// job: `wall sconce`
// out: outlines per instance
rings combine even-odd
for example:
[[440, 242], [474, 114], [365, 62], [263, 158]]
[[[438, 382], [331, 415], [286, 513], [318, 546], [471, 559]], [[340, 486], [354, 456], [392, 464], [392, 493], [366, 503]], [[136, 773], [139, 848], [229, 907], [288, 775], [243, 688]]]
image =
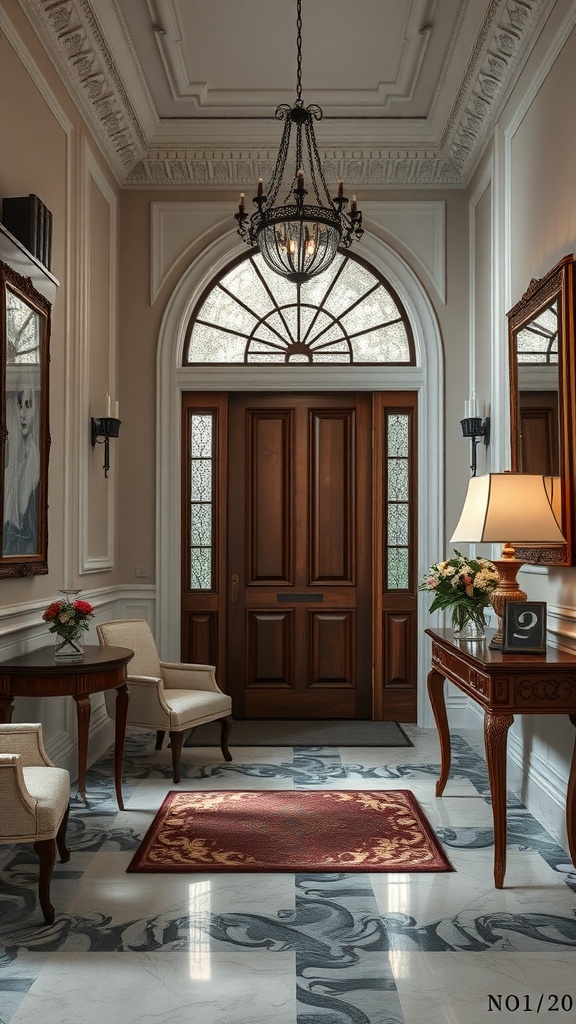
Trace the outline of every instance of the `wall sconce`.
[[462, 429], [463, 436], [470, 438], [472, 443], [471, 476], [475, 477], [477, 465], [476, 452], [476, 447], [481, 438], [485, 446], [488, 446], [490, 441], [490, 420], [488, 417], [484, 420], [480, 417], [473, 416], [471, 417], [466, 417], [460, 421]]
[[112, 437], [118, 437], [121, 422], [117, 417], [105, 416], [107, 417], [91, 418], [91, 443], [93, 448], [97, 444], [104, 444], [104, 463], [103, 465], [105, 477], [108, 477], [110, 465], [109, 456], [109, 439]]

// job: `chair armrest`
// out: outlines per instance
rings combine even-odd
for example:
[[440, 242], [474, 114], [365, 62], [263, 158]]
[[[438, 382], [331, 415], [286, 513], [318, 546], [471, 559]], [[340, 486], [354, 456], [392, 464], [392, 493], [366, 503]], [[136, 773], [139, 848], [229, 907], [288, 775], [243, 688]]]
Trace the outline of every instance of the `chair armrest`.
[[13, 836], [35, 835], [36, 830], [36, 808], [38, 801], [30, 795], [24, 783], [22, 757], [18, 754], [1, 753], [0, 758], [0, 838], [4, 839]]
[[161, 662], [160, 663], [165, 684], [168, 689], [186, 689], [210, 691], [219, 693], [223, 692], [216, 682], [214, 666], [208, 665]]
[[164, 681], [158, 677], [136, 676], [128, 676], [127, 680], [130, 695], [129, 714], [129, 721], [137, 721], [141, 724], [150, 724], [153, 728], [157, 728], [158, 711], [160, 710], [170, 717], [170, 709], [164, 698]]
[[0, 725], [0, 754], [21, 754], [23, 766], [30, 767], [54, 766], [52, 761], [48, 758], [43, 744], [42, 733], [42, 727], [40, 723], [8, 723]]

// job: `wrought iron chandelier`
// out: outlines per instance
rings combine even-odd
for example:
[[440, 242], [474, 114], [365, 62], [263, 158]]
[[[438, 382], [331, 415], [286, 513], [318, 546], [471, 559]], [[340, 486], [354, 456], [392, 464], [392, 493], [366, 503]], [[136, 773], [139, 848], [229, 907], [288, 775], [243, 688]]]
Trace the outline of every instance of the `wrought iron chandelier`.
[[[265, 193], [262, 178], [258, 179], [257, 194], [253, 200], [257, 210], [249, 216], [245, 209], [245, 194], [241, 192], [238, 211], [234, 216], [238, 223], [238, 233], [249, 246], [258, 246], [266, 263], [275, 272], [293, 282], [302, 283], [326, 270], [333, 260], [340, 245], [348, 249], [354, 237], [359, 238], [363, 235], [362, 218], [354, 194], [347, 213], [348, 200], [343, 194], [343, 181], [339, 182], [336, 196], [331, 198], [322, 168], [314, 131], [314, 121], [322, 118], [322, 109], [314, 104], [304, 107], [302, 96], [302, 31], [301, 0], [297, 0], [297, 87], [295, 105], [282, 104], [277, 107], [274, 117], [285, 122], [276, 164]], [[288, 189], [282, 205], [274, 205], [283, 183]], [[306, 203], [309, 193], [304, 184], [309, 182], [316, 202]], [[291, 153], [294, 161], [292, 170], [287, 166]]]

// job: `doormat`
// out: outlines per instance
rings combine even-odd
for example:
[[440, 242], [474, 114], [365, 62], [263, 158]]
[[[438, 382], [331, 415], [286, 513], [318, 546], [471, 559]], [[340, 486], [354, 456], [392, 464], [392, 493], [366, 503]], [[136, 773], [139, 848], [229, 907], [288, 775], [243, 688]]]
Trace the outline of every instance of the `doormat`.
[[[234, 720], [228, 741], [230, 746], [337, 746], [341, 747], [352, 746], [413, 747], [412, 742], [398, 723], [351, 720]], [[220, 746], [220, 722], [212, 722], [195, 729], [187, 737], [184, 743], [186, 747]]]
[[202, 793], [169, 791], [127, 870], [131, 872], [418, 872], [453, 871], [452, 867], [414, 795], [409, 790], [247, 791], [228, 790]]

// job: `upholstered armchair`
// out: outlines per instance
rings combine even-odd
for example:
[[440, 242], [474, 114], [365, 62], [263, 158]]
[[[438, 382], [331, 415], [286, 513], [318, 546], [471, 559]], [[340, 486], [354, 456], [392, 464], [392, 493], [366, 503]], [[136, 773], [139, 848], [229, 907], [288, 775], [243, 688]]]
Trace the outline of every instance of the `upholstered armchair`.
[[[184, 735], [199, 726], [217, 720], [221, 722], [221, 748], [224, 760], [232, 760], [227, 744], [231, 721], [231, 699], [217, 686], [214, 667], [207, 665], [164, 662], [160, 660], [149, 625], [144, 619], [125, 619], [103, 623], [97, 626], [97, 634], [102, 645], [126, 647], [134, 651], [134, 658], [130, 661], [127, 682], [130, 691], [127, 725], [157, 732], [156, 749], [161, 749], [165, 731], [169, 733], [172, 756], [173, 782], [180, 782], [180, 759]], [[108, 716], [115, 718], [115, 691], [104, 693]]]
[[62, 862], [67, 862], [70, 856], [65, 837], [69, 810], [70, 778], [68, 771], [54, 765], [49, 759], [43, 745], [41, 724], [0, 724], [0, 844], [33, 843], [39, 862], [39, 900], [46, 924], [53, 924], [55, 911], [50, 900], [50, 887], [57, 846]]

